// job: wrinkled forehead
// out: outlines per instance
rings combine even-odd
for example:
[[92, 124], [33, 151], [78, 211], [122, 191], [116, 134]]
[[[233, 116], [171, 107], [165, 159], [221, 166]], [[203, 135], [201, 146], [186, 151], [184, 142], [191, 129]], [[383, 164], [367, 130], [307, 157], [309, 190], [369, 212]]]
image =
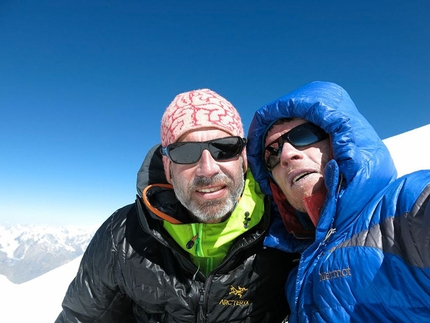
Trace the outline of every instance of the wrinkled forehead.
[[280, 137], [284, 134], [290, 131], [294, 128], [298, 126], [307, 122], [309, 122], [305, 119], [301, 118], [289, 118], [287, 119], [279, 119], [278, 121], [274, 122], [267, 132], [265, 139], [265, 143], [264, 146], [266, 147], [274, 142]]

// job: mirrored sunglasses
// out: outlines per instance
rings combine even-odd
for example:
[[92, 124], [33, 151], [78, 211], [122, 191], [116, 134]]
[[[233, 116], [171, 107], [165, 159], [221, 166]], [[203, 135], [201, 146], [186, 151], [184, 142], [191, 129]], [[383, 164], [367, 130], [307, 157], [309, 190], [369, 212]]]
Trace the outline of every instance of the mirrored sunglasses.
[[321, 129], [321, 128], [310, 122], [308, 122], [298, 126], [294, 128], [282, 135], [277, 139], [265, 147], [265, 163], [268, 170], [272, 171], [274, 167], [280, 163], [280, 156], [282, 152], [283, 145], [287, 142], [297, 148], [305, 147], [323, 140], [328, 138], [328, 134]]
[[166, 147], [161, 147], [161, 153], [169, 158], [173, 162], [179, 164], [192, 164], [198, 162], [201, 157], [203, 150], [208, 150], [215, 161], [222, 161], [234, 158], [240, 155], [243, 149], [246, 145], [246, 138], [242, 138], [237, 136], [230, 136], [232, 137], [227, 137], [215, 139], [203, 142], [179, 142], [171, 144]]

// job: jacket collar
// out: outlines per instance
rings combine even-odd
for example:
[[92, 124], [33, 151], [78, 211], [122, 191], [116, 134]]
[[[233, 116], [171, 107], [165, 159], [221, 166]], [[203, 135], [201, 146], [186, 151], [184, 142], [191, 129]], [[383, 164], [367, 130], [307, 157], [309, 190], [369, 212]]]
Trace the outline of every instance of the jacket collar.
[[[326, 190], [324, 186], [318, 191], [309, 197], [305, 198], [304, 202], [306, 210], [306, 214], [298, 214], [298, 211], [293, 208], [287, 201], [286, 197], [277, 185], [270, 178], [270, 185], [274, 201], [278, 208], [285, 227], [289, 233], [293, 234], [297, 239], [313, 239], [315, 236], [315, 227], [317, 226], [321, 212], [326, 196]], [[305, 216], [307, 216], [312, 223], [312, 227], [304, 225], [304, 221], [299, 218]]]

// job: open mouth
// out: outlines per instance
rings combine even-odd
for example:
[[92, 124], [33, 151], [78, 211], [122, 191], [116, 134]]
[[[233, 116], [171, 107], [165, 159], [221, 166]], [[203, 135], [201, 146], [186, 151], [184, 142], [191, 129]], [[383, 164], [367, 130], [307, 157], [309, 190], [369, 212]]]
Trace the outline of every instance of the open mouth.
[[313, 172], [304, 172], [306, 173], [302, 173], [297, 176], [293, 178], [292, 183], [294, 184], [298, 182], [303, 179], [309, 175], [315, 173]]
[[202, 193], [212, 193], [220, 190], [223, 189], [223, 186], [218, 186], [216, 187], [206, 188], [198, 189], [197, 192]]

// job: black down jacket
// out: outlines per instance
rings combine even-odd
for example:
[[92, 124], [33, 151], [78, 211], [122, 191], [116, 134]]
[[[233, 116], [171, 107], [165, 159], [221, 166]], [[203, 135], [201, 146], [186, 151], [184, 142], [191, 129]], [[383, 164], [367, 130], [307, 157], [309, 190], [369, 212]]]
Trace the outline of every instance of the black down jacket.
[[[99, 228], [84, 255], [77, 275], [70, 285], [62, 304], [63, 310], [55, 322], [199, 322], [281, 322], [290, 311], [285, 299], [284, 287], [287, 276], [293, 265], [294, 255], [263, 246], [264, 235], [271, 222], [269, 211], [265, 213], [258, 224], [235, 240], [223, 261], [206, 277], [190, 259], [190, 255], [179, 246], [163, 227], [161, 220], [142, 202], [142, 198], [138, 196], [135, 203], [119, 209]], [[158, 149], [154, 147], [147, 156], [138, 175], [138, 191], [149, 184], [166, 182]], [[181, 212], [181, 207], [172, 190], [163, 190], [157, 193], [164, 201], [159, 207], [175, 216]]]

